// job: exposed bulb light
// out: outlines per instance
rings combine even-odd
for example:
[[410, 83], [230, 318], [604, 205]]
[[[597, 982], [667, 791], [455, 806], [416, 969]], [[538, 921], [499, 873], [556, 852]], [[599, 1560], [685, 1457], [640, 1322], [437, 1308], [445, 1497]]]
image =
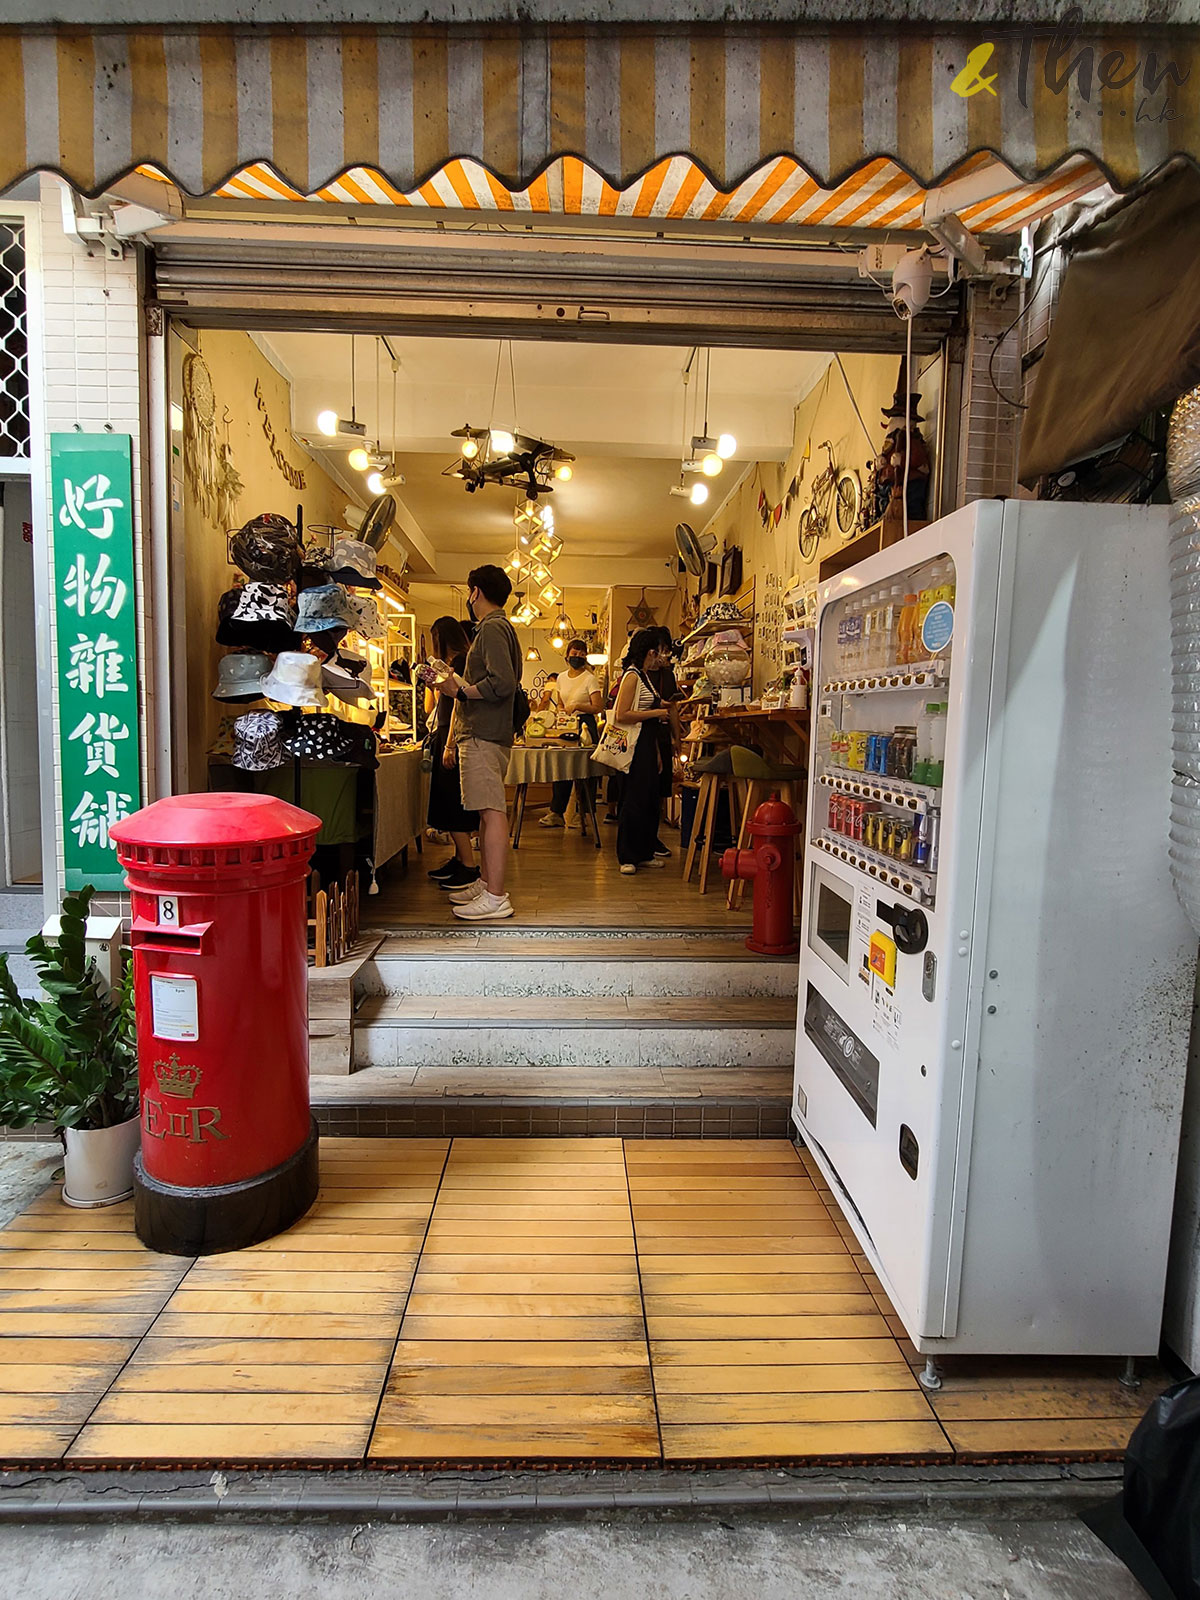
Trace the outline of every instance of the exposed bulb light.
[[556, 625], [556, 631], [563, 634], [567, 631], [567, 620], [564, 616], [560, 616]]
[[535, 645], [531, 645], [529, 649], [526, 653], [525, 659], [530, 662], [540, 662], [541, 658], [539, 651]]
[[692, 504], [698, 506], [705, 504], [709, 497], [708, 485], [702, 482], [696, 482], [690, 489], [689, 498]]
[[608, 660], [607, 654], [599, 652], [592, 652], [587, 655], [587, 661], [589, 665], [596, 666], [602, 666], [607, 664]]
[[565, 646], [565, 641], [560, 635], [556, 635], [550, 639], [550, 645], [552, 649], [559, 651], [563, 650]]
[[552, 506], [548, 505], [541, 510], [540, 519], [543, 525], [549, 529], [553, 528], [555, 521], [555, 514]]
[[461, 453], [464, 458], [468, 460], [472, 460], [478, 455], [480, 447], [479, 441], [475, 437], [468, 436], [463, 439], [461, 449]]
[[532, 565], [532, 575], [535, 581], [541, 584], [548, 584], [551, 579], [551, 574], [548, 568], [540, 561], [535, 561]]
[[719, 454], [711, 452], [702, 457], [701, 470], [706, 477], [716, 477], [723, 469], [723, 461]]
[[339, 416], [335, 411], [326, 409], [320, 412], [317, 417], [316, 422], [318, 430], [326, 437], [335, 437], [339, 430]]
[[540, 592], [540, 598], [548, 605], [557, 605], [562, 598], [564, 592], [551, 582], [547, 582]]
[[562, 482], [570, 482], [573, 476], [573, 470], [569, 464], [564, 463], [557, 468], [555, 472], [556, 479]]
[[509, 456], [515, 451], [515, 438], [509, 431], [493, 429], [490, 433], [490, 446], [493, 453], [498, 456]]
[[737, 448], [737, 442], [734, 436], [728, 433], [722, 433], [719, 438], [717, 444], [717, 454], [724, 460], [730, 459], [735, 455]]
[[368, 489], [373, 496], [382, 496], [385, 492], [385, 487], [383, 478], [381, 472], [375, 471], [370, 474], [366, 480], [366, 485]]
[[366, 473], [371, 467], [370, 457], [365, 448], [357, 447], [349, 452], [348, 463], [351, 469]]

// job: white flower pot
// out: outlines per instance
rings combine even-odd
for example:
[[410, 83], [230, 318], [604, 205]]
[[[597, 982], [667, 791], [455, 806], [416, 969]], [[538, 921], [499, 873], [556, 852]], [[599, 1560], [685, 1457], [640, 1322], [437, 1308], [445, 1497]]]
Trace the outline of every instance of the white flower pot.
[[65, 1175], [62, 1197], [66, 1204], [79, 1208], [91, 1208], [109, 1205], [129, 1198], [133, 1192], [133, 1163], [140, 1144], [140, 1116], [112, 1127], [94, 1130], [65, 1129]]

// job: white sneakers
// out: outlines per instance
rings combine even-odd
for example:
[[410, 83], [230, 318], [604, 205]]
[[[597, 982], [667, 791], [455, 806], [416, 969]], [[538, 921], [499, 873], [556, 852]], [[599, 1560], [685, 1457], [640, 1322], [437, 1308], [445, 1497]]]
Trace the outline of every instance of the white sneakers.
[[514, 914], [514, 910], [507, 894], [497, 896], [486, 890], [482, 891], [467, 901], [453, 906], [454, 915], [458, 918], [471, 921], [500, 920], [511, 918]]
[[497, 896], [488, 891], [481, 879], [463, 888], [452, 892], [449, 896], [454, 915], [463, 920], [503, 920], [514, 916], [514, 910], [507, 894]]
[[539, 825], [544, 828], [563, 828], [565, 824], [563, 816], [557, 814], [550, 810], [539, 819]]
[[637, 866], [633, 863], [625, 863], [620, 866], [620, 871], [621, 875], [635, 875], [637, 871]]

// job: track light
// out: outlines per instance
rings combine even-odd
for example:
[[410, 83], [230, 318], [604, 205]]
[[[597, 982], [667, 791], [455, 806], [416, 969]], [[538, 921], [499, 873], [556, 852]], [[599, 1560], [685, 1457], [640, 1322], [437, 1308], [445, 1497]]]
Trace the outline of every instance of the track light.
[[691, 488], [689, 498], [692, 504], [698, 506], [705, 504], [709, 497], [709, 490], [707, 484], [697, 481]]
[[326, 437], [335, 437], [339, 430], [339, 416], [334, 410], [323, 410], [318, 414], [316, 422], [318, 430]]
[[379, 471], [374, 471], [366, 478], [366, 486], [373, 496], [379, 496], [385, 493], [385, 486], [383, 477]]
[[361, 447], [356, 447], [348, 453], [348, 464], [352, 469], [361, 472], [367, 472], [371, 467], [370, 457], [366, 449]]
[[737, 448], [737, 442], [734, 436], [728, 433], [723, 433], [719, 438], [717, 444], [717, 454], [724, 460], [730, 459], [735, 455]]
[[708, 477], [716, 477], [723, 469], [723, 460], [716, 452], [709, 452], [701, 459], [701, 472]]

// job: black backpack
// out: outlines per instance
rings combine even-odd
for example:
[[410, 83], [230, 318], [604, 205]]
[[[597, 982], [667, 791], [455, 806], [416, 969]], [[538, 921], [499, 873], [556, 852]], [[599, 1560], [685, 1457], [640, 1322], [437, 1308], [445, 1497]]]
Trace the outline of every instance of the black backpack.
[[523, 663], [523, 658], [520, 643], [510, 623], [510, 645], [513, 651], [516, 674], [516, 687], [514, 692], [512, 712], [514, 738], [522, 734], [529, 719], [531, 709], [528, 696], [521, 683]]

